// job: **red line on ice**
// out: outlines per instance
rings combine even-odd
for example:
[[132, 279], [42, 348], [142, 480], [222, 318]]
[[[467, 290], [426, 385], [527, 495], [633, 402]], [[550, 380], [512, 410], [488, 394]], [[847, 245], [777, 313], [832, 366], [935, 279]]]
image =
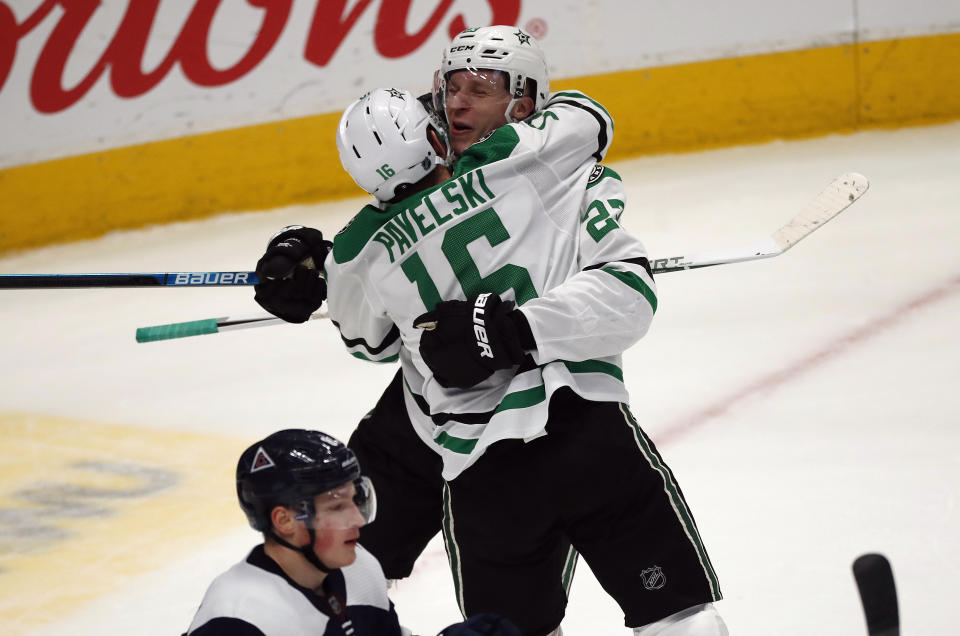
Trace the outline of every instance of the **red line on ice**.
[[713, 418], [727, 412], [741, 401], [752, 396], [772, 391], [804, 373], [821, 365], [833, 358], [843, 354], [853, 347], [876, 336], [905, 319], [914, 311], [943, 300], [960, 290], [960, 274], [945, 283], [921, 294], [881, 316], [829, 342], [825, 346], [786, 366], [766, 374], [741, 388], [705, 407], [674, 422], [663, 431], [653, 435], [655, 442], [660, 445], [672, 442], [708, 422]]

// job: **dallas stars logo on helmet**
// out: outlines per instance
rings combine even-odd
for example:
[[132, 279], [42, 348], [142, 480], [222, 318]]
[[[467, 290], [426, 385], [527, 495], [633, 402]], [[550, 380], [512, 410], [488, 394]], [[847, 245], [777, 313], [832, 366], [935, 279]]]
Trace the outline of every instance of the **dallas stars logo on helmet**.
[[519, 30], [513, 34], [517, 36], [519, 44], [525, 44], [530, 45], [530, 40], [531, 36], [523, 32], [522, 30], [518, 29]]

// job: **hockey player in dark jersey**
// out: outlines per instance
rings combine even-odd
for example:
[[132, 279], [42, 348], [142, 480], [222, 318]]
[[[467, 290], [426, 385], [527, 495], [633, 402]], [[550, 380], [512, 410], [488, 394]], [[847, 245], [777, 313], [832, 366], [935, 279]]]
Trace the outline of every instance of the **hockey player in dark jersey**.
[[[357, 544], [359, 528], [376, 518], [376, 496], [369, 479], [361, 475], [360, 466], [353, 452], [333, 437], [317, 431], [291, 429], [279, 431], [250, 446], [238, 459], [236, 485], [240, 505], [253, 528], [263, 533], [264, 542], [253, 549], [246, 558], [213, 580], [186, 634], [190, 636], [409, 636], [410, 632], [401, 627], [387, 592], [387, 582], [376, 559]], [[517, 632], [501, 617], [480, 615], [468, 622], [450, 626], [440, 636], [512, 636]]]
[[[389, 541], [412, 530], [428, 538], [440, 515], [462, 612], [502, 611], [530, 634], [560, 633], [572, 546], [586, 558], [601, 584], [624, 609], [625, 624], [639, 634], [726, 634], [712, 603], [721, 597], [715, 574], [678, 484], [628, 409], [619, 354], [644, 334], [656, 308], [656, 294], [644, 248], [617, 223], [625, 201], [617, 174], [599, 165], [612, 137], [612, 119], [597, 103], [574, 91], [548, 95], [545, 64], [528, 35], [513, 26], [464, 31], [446, 50], [438, 90], [459, 159], [452, 180], [434, 184], [436, 147], [412, 162], [391, 159], [393, 124], [373, 129], [379, 154], [365, 155], [352, 139], [363, 136], [362, 119], [345, 135], [345, 113], [338, 140], [344, 165], [357, 182], [383, 203], [365, 208], [335, 240], [331, 255], [300, 228], [273, 240], [262, 263], [287, 252], [294, 282], [300, 259], [315, 248], [314, 261], [324, 262], [330, 288], [329, 309], [349, 349], [356, 356], [380, 362], [400, 359], [402, 373], [351, 439], [351, 444], [395, 491], [383, 499], [398, 502], [402, 492], [424, 513], [409, 523], [394, 513], [361, 540], [401, 574], [415, 556], [417, 542]], [[428, 188], [416, 194], [394, 190], [403, 184]], [[401, 148], [418, 139], [403, 129]], [[397, 129], [404, 106], [392, 106]]]

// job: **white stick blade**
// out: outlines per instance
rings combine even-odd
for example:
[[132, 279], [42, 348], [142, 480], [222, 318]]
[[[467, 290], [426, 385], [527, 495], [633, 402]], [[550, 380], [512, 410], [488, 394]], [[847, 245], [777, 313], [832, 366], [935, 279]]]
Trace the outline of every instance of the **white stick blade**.
[[860, 198], [868, 190], [869, 182], [866, 177], [858, 173], [850, 172], [837, 177], [831, 184], [806, 206], [803, 211], [774, 233], [772, 237], [784, 252], [788, 249], [833, 218]]

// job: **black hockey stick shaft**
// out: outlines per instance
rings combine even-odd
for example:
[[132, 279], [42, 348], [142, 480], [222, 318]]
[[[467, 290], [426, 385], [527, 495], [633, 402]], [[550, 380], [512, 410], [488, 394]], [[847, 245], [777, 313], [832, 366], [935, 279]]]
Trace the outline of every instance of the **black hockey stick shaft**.
[[896, 589], [891, 565], [884, 555], [872, 553], [862, 555], [855, 560], [852, 567], [864, 611], [869, 636], [899, 636], [900, 632], [898, 603]]
[[151, 273], [101, 273], [79, 274], [0, 274], [0, 289], [41, 289], [110, 287], [115, 288], [148, 287], [199, 287], [222, 286], [248, 286], [257, 284], [258, 280], [254, 272], [235, 271], [237, 272], [173, 272]]

